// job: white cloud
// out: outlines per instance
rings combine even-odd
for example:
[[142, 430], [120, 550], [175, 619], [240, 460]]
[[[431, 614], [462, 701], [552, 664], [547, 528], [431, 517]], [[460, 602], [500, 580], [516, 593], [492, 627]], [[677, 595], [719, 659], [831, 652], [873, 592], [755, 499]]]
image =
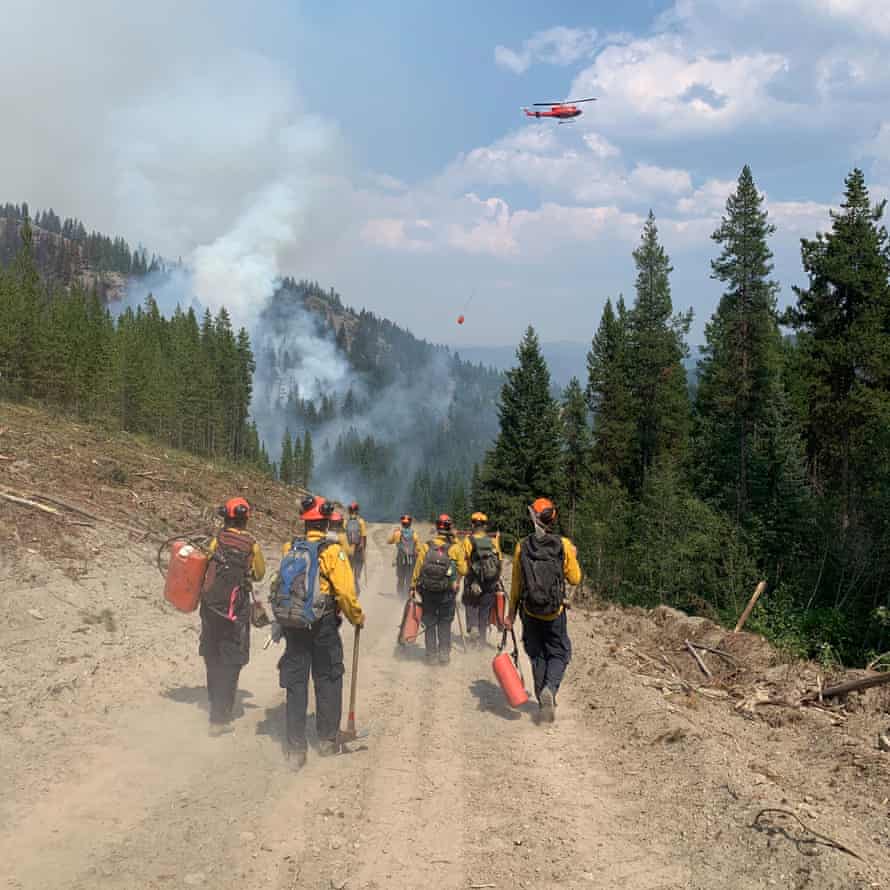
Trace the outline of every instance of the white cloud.
[[601, 159], [606, 159], [620, 156], [620, 150], [601, 135], [594, 132], [588, 132], [583, 134], [583, 140], [594, 155]]
[[576, 77], [570, 92], [600, 96], [595, 122], [604, 128], [641, 130], [646, 127], [653, 138], [692, 132], [713, 133], [727, 130], [750, 118], [765, 118], [778, 103], [769, 93], [768, 88], [774, 77], [787, 69], [787, 60], [782, 54], [758, 52], [726, 56], [691, 47], [680, 35], [665, 34], [620, 45], [612, 45], [601, 51], [592, 64]]
[[810, 0], [813, 6], [824, 11], [831, 17], [852, 25], [857, 28], [876, 33], [884, 37], [890, 37], [890, 8], [885, 0]]
[[597, 46], [597, 33], [595, 29], [576, 29], [558, 26], [537, 33], [523, 43], [522, 47], [519, 51], [500, 45], [495, 48], [495, 60], [498, 65], [517, 74], [523, 74], [535, 61], [560, 66], [569, 65], [591, 55]]
[[361, 239], [369, 244], [392, 250], [427, 251], [434, 247], [431, 241], [416, 237], [412, 237], [412, 230], [419, 229], [427, 232], [432, 228], [432, 224], [427, 220], [410, 220], [395, 218], [372, 218], [365, 223], [361, 231]]
[[727, 198], [736, 186], [736, 180], [709, 179], [689, 196], [679, 199], [676, 205], [677, 211], [682, 214], [703, 214], [718, 216], [724, 211]]
[[649, 164], [638, 164], [633, 169], [628, 180], [632, 190], [641, 192], [645, 194], [666, 194], [673, 195], [685, 193], [692, 189], [692, 183], [690, 173], [684, 170], [664, 168]]

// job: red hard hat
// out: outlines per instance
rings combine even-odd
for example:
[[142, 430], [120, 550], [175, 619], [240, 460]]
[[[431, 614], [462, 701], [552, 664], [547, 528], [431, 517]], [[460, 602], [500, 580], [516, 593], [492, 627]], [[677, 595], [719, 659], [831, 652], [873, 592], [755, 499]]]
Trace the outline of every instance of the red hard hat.
[[242, 497], [236, 497], [227, 500], [224, 506], [225, 518], [230, 519], [245, 519], [249, 517], [250, 509], [249, 503]]
[[349, 506], [349, 511], [352, 512], [358, 512], [359, 510], [359, 506], [358, 502], [352, 502]]
[[336, 511], [330, 514], [330, 520], [332, 524], [343, 523], [344, 519], [343, 515]]
[[304, 521], [321, 521], [331, 519], [334, 512], [333, 506], [322, 497], [305, 497], [301, 503], [301, 511], [300, 519]]
[[450, 516], [444, 513], [439, 515], [436, 521], [436, 526], [437, 530], [450, 531], [452, 527], [452, 521]]

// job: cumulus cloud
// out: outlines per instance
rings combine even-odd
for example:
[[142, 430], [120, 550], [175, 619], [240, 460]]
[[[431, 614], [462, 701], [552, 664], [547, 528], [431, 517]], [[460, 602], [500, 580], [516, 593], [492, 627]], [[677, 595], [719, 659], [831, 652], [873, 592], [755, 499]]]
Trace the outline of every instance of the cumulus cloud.
[[516, 74], [523, 74], [533, 63], [540, 62], [560, 66], [569, 65], [592, 54], [597, 44], [597, 33], [595, 29], [576, 29], [558, 26], [537, 33], [525, 41], [520, 49], [516, 50], [500, 45], [495, 48], [495, 60], [498, 65]]

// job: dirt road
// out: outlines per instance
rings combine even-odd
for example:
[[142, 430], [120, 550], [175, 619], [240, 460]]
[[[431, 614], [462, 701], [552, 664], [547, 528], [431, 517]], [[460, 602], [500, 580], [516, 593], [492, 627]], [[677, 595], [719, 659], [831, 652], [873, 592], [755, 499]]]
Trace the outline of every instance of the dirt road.
[[[574, 658], [554, 726], [536, 726], [533, 707], [515, 713], [504, 706], [490, 670], [491, 653], [456, 651], [449, 668], [427, 668], [416, 648], [398, 658], [394, 650], [401, 603], [392, 595], [393, 575], [384, 529], [374, 528], [369, 565], [358, 714], [371, 736], [352, 753], [326, 760], [313, 756], [298, 776], [284, 770], [281, 748], [284, 708], [275, 668], [279, 650], [260, 648], [265, 632], [255, 632], [252, 659], [241, 679], [240, 713], [233, 735], [209, 739], [201, 662], [196, 655], [195, 619], [158, 608], [159, 582], [148, 566], [131, 573], [129, 596], [141, 597], [126, 634], [128, 655], [82, 672], [103, 679], [22, 704], [7, 687], [0, 787], [0, 886], [25, 890], [139, 890], [198, 887], [222, 890], [348, 888], [607, 888], [629, 890], [789, 887], [858, 888], [889, 886], [887, 816], [871, 810], [856, 821], [820, 793], [827, 775], [782, 783], [775, 774], [800, 762], [792, 749], [775, 756], [762, 750], [771, 728], [736, 720], [727, 730], [701, 713], [674, 705], [609, 657], [610, 629], [573, 611]], [[862, 855], [865, 862], [806, 838], [790, 823], [768, 830], [753, 823], [759, 808], [784, 805]], [[83, 637], [82, 652], [61, 656], [89, 666], [108, 640]], [[758, 751], [770, 780], [751, 768], [751, 756]], [[15, 655], [7, 648], [4, 670], [14, 670]], [[343, 625], [349, 666], [352, 631]]]

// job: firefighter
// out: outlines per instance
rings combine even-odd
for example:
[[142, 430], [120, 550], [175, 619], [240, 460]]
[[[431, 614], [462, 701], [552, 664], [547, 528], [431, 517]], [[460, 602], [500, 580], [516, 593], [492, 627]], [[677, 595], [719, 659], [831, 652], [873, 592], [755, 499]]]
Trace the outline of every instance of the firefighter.
[[400, 527], [395, 529], [389, 539], [389, 543], [396, 546], [397, 591], [399, 596], [404, 596], [408, 591], [417, 560], [418, 551], [420, 544], [419, 538], [412, 526], [412, 517], [406, 514], [400, 518]]
[[505, 622], [510, 628], [520, 607], [522, 618], [522, 642], [533, 668], [534, 690], [539, 704], [542, 721], [555, 721], [556, 696], [566, 669], [571, 659], [571, 643], [567, 632], [566, 597], [566, 584], [577, 585], [582, 579], [575, 546], [570, 540], [555, 533], [557, 509], [550, 499], [538, 498], [528, 509], [534, 528], [534, 533], [517, 543], [514, 554], [509, 613]]
[[335, 510], [330, 517], [330, 521], [329, 528], [326, 534], [327, 541], [338, 543], [346, 554], [351, 564], [354, 551], [349, 543], [345, 529], [345, 523], [343, 515]]
[[471, 517], [471, 533], [463, 538], [462, 543], [468, 568], [468, 572], [463, 584], [463, 601], [465, 609], [468, 633], [472, 640], [474, 629], [479, 633], [476, 639], [479, 646], [485, 647], [491, 610], [495, 603], [496, 592], [500, 584], [501, 566], [501, 553], [498, 538], [487, 532], [488, 518], [484, 513], [474, 512]]
[[[305, 497], [301, 504], [301, 518], [305, 528], [304, 541], [317, 545], [317, 577], [307, 580], [316, 585], [321, 602], [321, 617], [308, 627], [275, 627], [273, 637], [280, 633], [285, 639], [286, 649], [278, 664], [280, 686], [286, 690], [286, 749], [291, 766], [298, 771], [305, 763], [307, 754], [306, 719], [310, 673], [314, 684], [319, 756], [328, 756], [339, 752], [338, 733], [341, 721], [344, 665], [342, 642], [339, 629], [344, 615], [353, 626], [364, 627], [365, 616], [355, 594], [353, 575], [349, 560], [339, 543], [326, 540], [334, 507], [322, 498]], [[282, 549], [286, 553], [291, 549], [289, 544]]]
[[459, 578], [468, 574], [464, 548], [454, 540], [451, 518], [446, 514], [441, 514], [436, 521], [436, 534], [429, 542], [420, 545], [414, 569], [410, 594], [422, 603], [427, 663], [448, 664], [450, 660], [451, 640], [451, 626], [455, 612], [455, 602]]
[[345, 529], [347, 541], [352, 550], [351, 561], [356, 587], [357, 596], [360, 593], [362, 572], [365, 564], [367, 552], [367, 526], [365, 521], [359, 514], [359, 505], [356, 501], [349, 505], [349, 517], [346, 523]]
[[208, 548], [211, 555], [202, 590], [200, 611], [201, 625], [199, 653], [205, 660], [209, 704], [210, 736], [218, 736], [233, 730], [231, 724], [241, 668], [249, 662], [252, 581], [261, 581], [265, 573], [265, 561], [259, 545], [246, 529], [251, 507], [243, 497], [228, 499], [220, 511], [224, 527], [213, 539]]

